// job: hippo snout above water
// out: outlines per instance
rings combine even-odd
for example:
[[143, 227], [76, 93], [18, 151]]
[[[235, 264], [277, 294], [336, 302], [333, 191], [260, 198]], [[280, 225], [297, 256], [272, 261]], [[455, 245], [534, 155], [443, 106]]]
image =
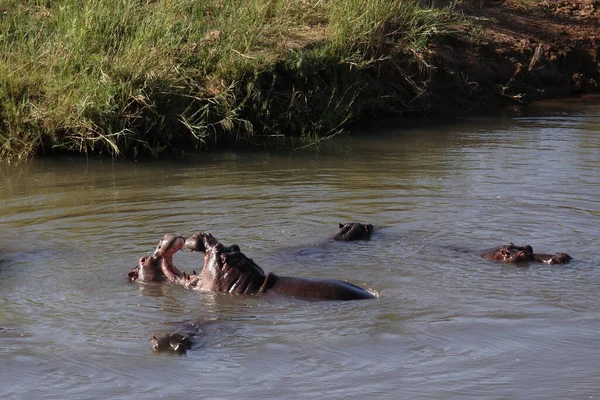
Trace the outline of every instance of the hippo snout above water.
[[510, 242], [508, 245], [501, 246], [481, 251], [480, 256], [485, 259], [497, 261], [521, 263], [532, 262], [540, 262], [548, 264], [568, 264], [572, 259], [567, 253], [543, 254], [537, 254], [533, 252], [533, 248], [529, 245], [523, 246], [518, 246]]
[[137, 266], [128, 273], [128, 277], [130, 281], [145, 282], [173, 282], [184, 276], [182, 272], [173, 265], [173, 255], [183, 247], [185, 243], [185, 238], [175, 234], [166, 234], [158, 244], [152, 256], [142, 256], [139, 260]]
[[240, 252], [240, 247], [236, 244], [227, 247], [218, 242], [212, 235], [208, 234], [197, 233], [186, 239], [184, 244], [184, 248], [192, 252], [199, 252], [206, 253], [207, 249], [215, 249], [219, 251], [226, 252]]
[[339, 229], [338, 233], [334, 235], [333, 239], [337, 241], [367, 240], [370, 239], [375, 227], [371, 224], [353, 223], [339, 223]]
[[154, 353], [173, 353], [183, 355], [192, 347], [192, 342], [190, 335], [182, 333], [168, 333], [158, 336], [153, 335], [151, 339], [151, 346]]
[[565, 253], [557, 253], [553, 254], [534, 254], [535, 261], [542, 262], [546, 264], [566, 264], [570, 262], [572, 258], [569, 254]]

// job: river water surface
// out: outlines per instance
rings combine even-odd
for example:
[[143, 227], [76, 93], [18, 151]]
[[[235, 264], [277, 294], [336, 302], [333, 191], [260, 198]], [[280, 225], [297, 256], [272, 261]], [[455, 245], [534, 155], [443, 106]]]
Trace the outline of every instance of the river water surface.
[[[584, 104], [569, 108], [545, 108], [540, 112], [449, 121], [420, 121], [411, 127], [406, 121], [373, 122], [361, 128], [372, 132], [336, 138], [317, 153], [218, 153], [182, 160], [140, 162], [70, 159], [38, 159], [25, 166], [0, 165], [0, 397], [20, 399], [160, 398], [253, 399], [585, 399], [600, 397], [600, 105]], [[140, 256], [150, 254], [164, 233], [176, 232], [186, 236], [205, 230], [227, 245], [236, 243], [265, 270], [287, 275], [346, 279], [379, 294], [376, 300], [341, 302], [313, 302], [295, 299], [214, 295], [171, 286], [130, 284], [124, 278]], [[524, 267], [494, 263], [460, 251], [483, 249], [507, 243], [531, 244], [536, 252], [568, 252], [574, 260], [567, 266], [532, 265]], [[148, 345], [152, 334], [168, 331], [178, 324], [198, 320], [207, 321], [197, 347], [185, 356], [154, 355]], [[370, 222], [377, 228], [370, 242], [328, 243], [339, 221]], [[174, 263], [185, 270], [202, 268], [200, 254], [177, 253]]]

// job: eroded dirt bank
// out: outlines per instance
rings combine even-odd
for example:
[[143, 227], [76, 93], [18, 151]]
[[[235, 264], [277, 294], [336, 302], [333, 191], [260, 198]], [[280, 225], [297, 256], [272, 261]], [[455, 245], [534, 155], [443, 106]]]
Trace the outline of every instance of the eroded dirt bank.
[[453, 103], [460, 108], [475, 109], [481, 106], [504, 104], [525, 104], [535, 100], [598, 92], [600, 85], [600, 0], [548, 0], [540, 1], [518, 0], [494, 1], [468, 0], [459, 5], [459, 11], [463, 12], [469, 22], [456, 25], [461, 34], [440, 37], [430, 46], [435, 73], [431, 88], [432, 108], [440, 108]]

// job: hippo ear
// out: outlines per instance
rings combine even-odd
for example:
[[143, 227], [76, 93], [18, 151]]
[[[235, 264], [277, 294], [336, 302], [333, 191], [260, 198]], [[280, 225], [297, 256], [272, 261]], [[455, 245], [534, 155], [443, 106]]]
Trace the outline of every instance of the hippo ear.
[[156, 336], [154, 335], [153, 334], [151, 339], [153, 340], [157, 340]]
[[339, 222], [339, 227], [340, 229], [344, 227], [344, 224], [340, 223]]

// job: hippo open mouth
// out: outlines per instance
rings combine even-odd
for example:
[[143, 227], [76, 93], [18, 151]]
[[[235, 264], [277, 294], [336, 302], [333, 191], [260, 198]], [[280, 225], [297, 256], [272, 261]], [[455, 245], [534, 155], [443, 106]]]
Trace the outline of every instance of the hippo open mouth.
[[277, 275], [273, 273], [265, 274], [264, 270], [250, 258], [240, 251], [240, 247], [236, 245], [226, 246], [221, 243], [209, 233], [198, 232], [186, 240], [184, 247], [191, 251], [204, 252], [204, 266], [200, 276], [195, 276], [191, 279], [184, 274], [183, 284], [187, 287], [192, 287], [196, 289], [216, 293], [256, 295], [270, 294], [290, 296], [318, 300], [347, 300], [370, 299], [375, 298], [373, 294], [362, 288], [348, 282], [334, 279], [289, 277]]
[[128, 280], [142, 282], [174, 282], [185, 275], [173, 264], [173, 255], [183, 247], [185, 242], [184, 238], [178, 235], [172, 234], [166, 234], [158, 244], [154, 253], [151, 257], [143, 256], [139, 259], [138, 265], [128, 273]]

